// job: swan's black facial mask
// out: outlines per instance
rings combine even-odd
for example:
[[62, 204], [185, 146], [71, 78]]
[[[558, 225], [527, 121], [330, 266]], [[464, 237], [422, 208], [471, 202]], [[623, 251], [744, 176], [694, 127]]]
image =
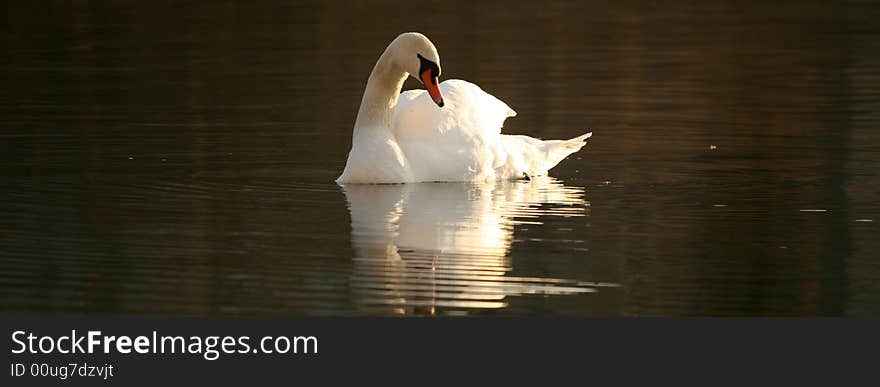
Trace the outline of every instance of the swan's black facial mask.
[[439, 78], [439, 66], [435, 63], [426, 59], [419, 54], [416, 55], [420, 61], [419, 77], [425, 86], [433, 101], [440, 107], [444, 106], [443, 99], [439, 87], [438, 76]]

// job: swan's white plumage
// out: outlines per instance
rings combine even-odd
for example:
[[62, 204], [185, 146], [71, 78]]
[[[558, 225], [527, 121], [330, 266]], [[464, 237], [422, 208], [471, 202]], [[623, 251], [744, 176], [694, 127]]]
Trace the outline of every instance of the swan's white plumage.
[[427, 92], [423, 90], [410, 90], [401, 94], [392, 117], [391, 130], [406, 158], [414, 181], [477, 181], [518, 178], [526, 174], [530, 176], [543, 175], [566, 156], [580, 149], [590, 133], [568, 141], [545, 141], [525, 136], [500, 134], [505, 118], [516, 116], [516, 112], [503, 102], [474, 84], [461, 80], [443, 81], [440, 85], [446, 106], [439, 108], [432, 102]]
[[494, 180], [495, 158], [502, 125], [505, 119], [516, 114], [506, 104], [472, 84], [462, 80], [446, 80], [439, 85], [445, 101], [444, 108], [438, 108], [425, 90], [410, 90], [401, 95], [392, 117], [392, 131], [408, 160], [414, 178], [419, 181], [459, 181]]
[[352, 146], [344, 171], [336, 181], [340, 183], [396, 183], [442, 181], [487, 181], [543, 175], [568, 155], [581, 149], [592, 133], [587, 133], [569, 140], [556, 140], [544, 141], [526, 136], [500, 134], [505, 119], [517, 115], [508, 105], [474, 84], [461, 80], [448, 80], [438, 84], [444, 100], [443, 107], [438, 107], [425, 90], [410, 90], [397, 95], [407, 74], [415, 76], [414, 70], [403, 70], [415, 55], [412, 49], [436, 53], [432, 44], [422, 34], [408, 33], [398, 37], [383, 54], [370, 77], [355, 127]]

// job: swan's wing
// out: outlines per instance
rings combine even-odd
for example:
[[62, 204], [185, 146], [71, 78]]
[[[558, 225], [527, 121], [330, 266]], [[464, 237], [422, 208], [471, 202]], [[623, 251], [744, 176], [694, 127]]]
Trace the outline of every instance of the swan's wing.
[[440, 135], [459, 135], [471, 137], [491, 137], [499, 135], [505, 118], [517, 115], [509, 106], [494, 96], [484, 91], [476, 85], [466, 81], [453, 79], [441, 82], [440, 87], [445, 105], [441, 109], [433, 103], [425, 90], [409, 90], [400, 95], [392, 120], [392, 130], [399, 140], [435, 139]]
[[494, 176], [495, 148], [500, 139], [501, 128], [505, 119], [516, 114], [508, 105], [471, 83], [460, 80], [446, 80], [439, 85], [446, 105], [442, 108], [436, 107], [425, 90], [410, 90], [401, 94], [392, 117], [392, 131], [401, 147], [406, 154], [416, 180], [470, 180], [479, 175], [490, 174]]

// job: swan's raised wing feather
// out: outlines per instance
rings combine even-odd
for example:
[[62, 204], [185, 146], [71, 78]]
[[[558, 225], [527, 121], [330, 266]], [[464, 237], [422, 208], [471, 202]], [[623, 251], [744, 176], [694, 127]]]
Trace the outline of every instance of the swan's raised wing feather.
[[517, 114], [506, 104], [492, 95], [484, 91], [478, 86], [467, 81], [452, 79], [441, 82], [440, 87], [446, 105], [442, 109], [433, 103], [425, 90], [410, 90], [403, 92], [400, 96], [392, 118], [392, 131], [399, 141], [436, 140], [438, 134], [460, 135], [470, 137], [490, 138], [500, 134], [503, 123], [507, 117], [512, 117]]
[[392, 118], [392, 133], [404, 154], [414, 181], [473, 181], [516, 178], [543, 175], [568, 155], [584, 146], [589, 133], [567, 140], [552, 140], [546, 141], [522, 135], [501, 135], [501, 129], [505, 119], [516, 114], [508, 105], [471, 83], [460, 80], [447, 80], [439, 85], [447, 106], [439, 109], [424, 90], [411, 90], [401, 94]]
[[432, 180], [465, 180], [494, 179], [495, 149], [500, 139], [501, 128], [505, 119], [516, 114], [509, 106], [492, 95], [485, 92], [476, 85], [462, 80], [446, 80], [439, 85], [446, 105], [442, 108], [436, 107], [425, 90], [410, 90], [401, 94], [392, 117], [392, 132], [406, 155], [414, 176], [430, 176]]

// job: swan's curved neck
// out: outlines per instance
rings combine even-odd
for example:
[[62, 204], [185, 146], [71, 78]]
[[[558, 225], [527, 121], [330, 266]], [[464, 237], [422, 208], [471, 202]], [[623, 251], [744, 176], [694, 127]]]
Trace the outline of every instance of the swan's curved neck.
[[365, 132], [369, 132], [385, 130], [390, 130], [391, 117], [407, 74], [401, 67], [394, 62], [392, 57], [393, 52], [390, 46], [385, 51], [377, 62], [371, 73], [363, 96], [354, 127], [354, 136], [356, 137]]

